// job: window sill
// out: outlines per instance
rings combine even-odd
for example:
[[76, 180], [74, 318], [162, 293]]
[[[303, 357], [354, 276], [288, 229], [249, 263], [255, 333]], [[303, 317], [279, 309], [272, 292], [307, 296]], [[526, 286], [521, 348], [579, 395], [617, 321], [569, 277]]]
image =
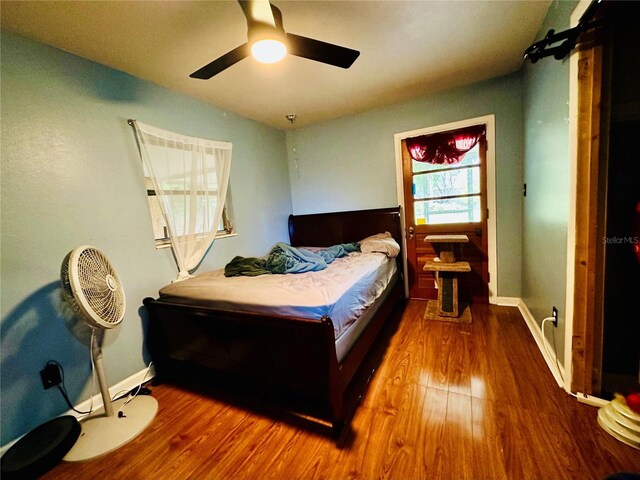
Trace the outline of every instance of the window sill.
[[[169, 240], [163, 240], [165, 239], [161, 240], [155, 240], [155, 245], [156, 249], [161, 249], [170, 248], [171, 244]], [[234, 230], [234, 232], [222, 234], [215, 237], [216, 240], [226, 238], [232, 237], [236, 237], [238, 234]]]

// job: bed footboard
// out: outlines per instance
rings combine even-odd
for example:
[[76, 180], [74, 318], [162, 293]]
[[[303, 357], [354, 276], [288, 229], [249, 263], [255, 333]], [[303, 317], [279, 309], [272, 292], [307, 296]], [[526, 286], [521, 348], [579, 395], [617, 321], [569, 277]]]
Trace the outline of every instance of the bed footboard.
[[[150, 314], [149, 337], [149, 346], [159, 377], [175, 375], [177, 364], [201, 367], [216, 374], [220, 380], [232, 382], [241, 388], [273, 391], [306, 400], [316, 400], [326, 407], [318, 414], [333, 423], [343, 421], [343, 408], [336, 393], [343, 390], [336, 355], [333, 324], [330, 319], [313, 320], [291, 317], [268, 316], [244, 312], [224, 311], [203, 307], [197, 307], [146, 298], [143, 302]], [[327, 406], [326, 398], [335, 398]]]

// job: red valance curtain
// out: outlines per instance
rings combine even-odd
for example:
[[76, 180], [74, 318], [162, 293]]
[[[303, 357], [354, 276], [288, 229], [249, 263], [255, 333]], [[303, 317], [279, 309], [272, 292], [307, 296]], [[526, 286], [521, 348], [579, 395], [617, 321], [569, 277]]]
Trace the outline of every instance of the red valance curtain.
[[432, 164], [440, 164], [453, 165], [462, 161], [466, 153], [470, 151], [479, 141], [485, 131], [485, 125], [475, 125], [477, 126], [467, 127], [462, 129], [415, 137], [406, 139], [406, 145], [411, 158], [416, 161]]

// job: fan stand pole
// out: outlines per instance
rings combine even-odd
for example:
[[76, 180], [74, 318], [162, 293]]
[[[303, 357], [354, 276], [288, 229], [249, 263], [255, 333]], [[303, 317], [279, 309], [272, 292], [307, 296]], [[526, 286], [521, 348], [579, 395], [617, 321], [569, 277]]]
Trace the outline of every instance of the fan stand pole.
[[[84, 461], [101, 456], [113, 451], [131, 441], [149, 425], [155, 416], [158, 409], [158, 402], [150, 395], [139, 395], [134, 398], [124, 397], [113, 402], [111, 400], [102, 360], [102, 353], [94, 334], [94, 339], [91, 346], [91, 353], [103, 400], [104, 406], [81, 420], [81, 434], [75, 444], [64, 458], [65, 461], [72, 462]], [[123, 413], [118, 415], [114, 415], [114, 410]]]
[[109, 417], [114, 416], [112, 403], [103, 363], [102, 358], [102, 353], [98, 342], [97, 335], [93, 334], [91, 338], [92, 338], [91, 352], [97, 376], [100, 390], [103, 401], [105, 415]]

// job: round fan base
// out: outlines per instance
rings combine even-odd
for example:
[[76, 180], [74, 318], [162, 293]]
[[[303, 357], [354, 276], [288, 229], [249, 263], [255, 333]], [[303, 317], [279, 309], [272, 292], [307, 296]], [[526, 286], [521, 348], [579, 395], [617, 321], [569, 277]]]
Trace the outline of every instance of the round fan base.
[[640, 416], [631, 410], [626, 404], [616, 399], [615, 399], [605, 406], [600, 408], [598, 412], [598, 423], [604, 430], [618, 440], [637, 449], [640, 449]]
[[[105, 416], [103, 407], [81, 421], [81, 433], [76, 443], [63, 459], [64, 461], [73, 462], [88, 460], [108, 453], [115, 450], [132, 440], [148, 426], [156, 415], [158, 408], [158, 403], [153, 397], [146, 395], [141, 395], [136, 397], [123, 407], [126, 397], [113, 402], [114, 416]], [[119, 417], [117, 412], [122, 408], [124, 416]]]

